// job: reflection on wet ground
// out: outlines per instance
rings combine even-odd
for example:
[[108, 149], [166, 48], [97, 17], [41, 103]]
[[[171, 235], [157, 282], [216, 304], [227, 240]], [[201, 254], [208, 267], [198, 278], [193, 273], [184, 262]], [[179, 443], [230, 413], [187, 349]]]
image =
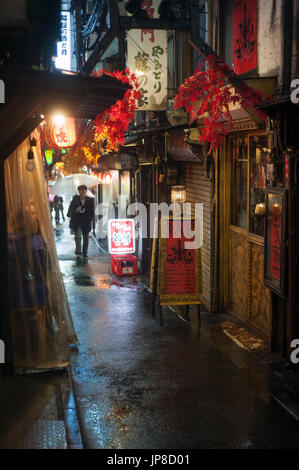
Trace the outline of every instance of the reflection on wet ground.
[[109, 257], [100, 252], [91, 239], [88, 264], [76, 266], [73, 237], [68, 233], [67, 222], [56, 234], [58, 256], [79, 342], [71, 351], [70, 381], [67, 373], [41, 375], [30, 377], [16, 377], [6, 389], [6, 395], [1, 397], [0, 448], [82, 448], [82, 441], [85, 448], [112, 449], [128, 449], [275, 448], [299, 448], [299, 423], [294, 417], [299, 417], [298, 389], [291, 373], [285, 372], [278, 359], [266, 352], [253, 354], [241, 349], [223, 333], [220, 322], [232, 320], [228, 315], [203, 314], [200, 329], [195, 310], [190, 309], [190, 323], [185, 320], [183, 313], [180, 318], [173, 309], [165, 308], [163, 328], [151, 314], [152, 297], [137, 277], [117, 277], [111, 274]]
[[80, 343], [77, 350], [72, 353], [72, 375], [84, 446], [90, 448], [122, 449], [145, 448], [159, 449], [204, 448], [299, 448], [299, 424], [279, 403], [277, 399], [286, 388], [282, 378], [273, 376], [271, 361], [265, 355], [264, 363], [258, 362], [253, 355], [239, 348], [223, 333], [220, 323], [230, 317], [215, 315], [202, 315], [202, 325], [199, 331], [195, 309], [190, 311], [190, 323], [183, 321], [170, 309], [164, 309], [164, 328], [151, 314], [152, 298], [136, 277], [118, 278], [111, 274], [109, 258], [99, 253], [94, 242], [90, 244], [90, 258], [87, 265], [77, 267], [68, 242], [61, 240], [58, 244], [59, 257], [74, 320]]

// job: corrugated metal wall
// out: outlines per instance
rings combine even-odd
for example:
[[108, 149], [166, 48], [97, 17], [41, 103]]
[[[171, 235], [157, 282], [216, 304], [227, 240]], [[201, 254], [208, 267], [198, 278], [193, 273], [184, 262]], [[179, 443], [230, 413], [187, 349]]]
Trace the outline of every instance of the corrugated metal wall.
[[212, 300], [213, 272], [212, 268], [213, 252], [213, 236], [212, 232], [213, 224], [212, 220], [213, 215], [211, 211], [212, 201], [212, 186], [210, 181], [206, 175], [206, 170], [203, 164], [199, 163], [200, 164], [186, 164], [186, 184], [187, 202], [194, 203], [199, 202], [203, 203], [204, 224], [203, 231], [202, 263], [203, 286], [203, 304], [210, 312], [212, 308]]

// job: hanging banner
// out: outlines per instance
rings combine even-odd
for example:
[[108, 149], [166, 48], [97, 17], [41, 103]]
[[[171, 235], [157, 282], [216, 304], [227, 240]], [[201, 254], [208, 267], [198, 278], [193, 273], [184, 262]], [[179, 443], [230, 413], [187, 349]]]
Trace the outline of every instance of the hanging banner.
[[[128, 68], [136, 74], [142, 94], [138, 102], [138, 110], [146, 110], [151, 111], [167, 109], [167, 30], [140, 29], [136, 29], [128, 31]], [[142, 7], [146, 10], [149, 18], [158, 18], [158, 7], [161, 0], [144, 0]]]
[[238, 74], [242, 74], [254, 69], [257, 67], [257, 0], [235, 0], [233, 8], [233, 63], [234, 71]]

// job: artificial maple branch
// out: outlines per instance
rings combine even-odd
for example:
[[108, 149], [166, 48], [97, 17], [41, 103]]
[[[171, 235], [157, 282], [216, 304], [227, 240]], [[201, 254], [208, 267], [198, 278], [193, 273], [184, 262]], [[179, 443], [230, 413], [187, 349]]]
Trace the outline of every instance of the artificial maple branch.
[[255, 108], [255, 112], [262, 118], [266, 115], [256, 108], [262, 101], [263, 95], [259, 91], [254, 89], [243, 82], [238, 88], [228, 87], [226, 84], [226, 78], [231, 71], [229, 67], [221, 61], [215, 56], [210, 56], [205, 59], [208, 63], [207, 70], [203, 71], [198, 68], [191, 77], [187, 78], [183, 84], [181, 85], [175, 98], [175, 109], [184, 108], [189, 114], [191, 123], [200, 117], [204, 117], [204, 124], [200, 131], [201, 132], [199, 141], [210, 144], [210, 153], [220, 147], [233, 122], [230, 110], [230, 106], [238, 104], [245, 109], [250, 108]]

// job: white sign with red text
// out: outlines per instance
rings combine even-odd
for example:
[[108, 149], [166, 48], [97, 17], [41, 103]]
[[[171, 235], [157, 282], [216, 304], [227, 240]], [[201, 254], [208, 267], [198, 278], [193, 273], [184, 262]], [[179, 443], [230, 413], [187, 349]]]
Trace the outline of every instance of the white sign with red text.
[[109, 254], [131, 254], [135, 252], [135, 230], [134, 219], [110, 219], [108, 223], [108, 234]]

